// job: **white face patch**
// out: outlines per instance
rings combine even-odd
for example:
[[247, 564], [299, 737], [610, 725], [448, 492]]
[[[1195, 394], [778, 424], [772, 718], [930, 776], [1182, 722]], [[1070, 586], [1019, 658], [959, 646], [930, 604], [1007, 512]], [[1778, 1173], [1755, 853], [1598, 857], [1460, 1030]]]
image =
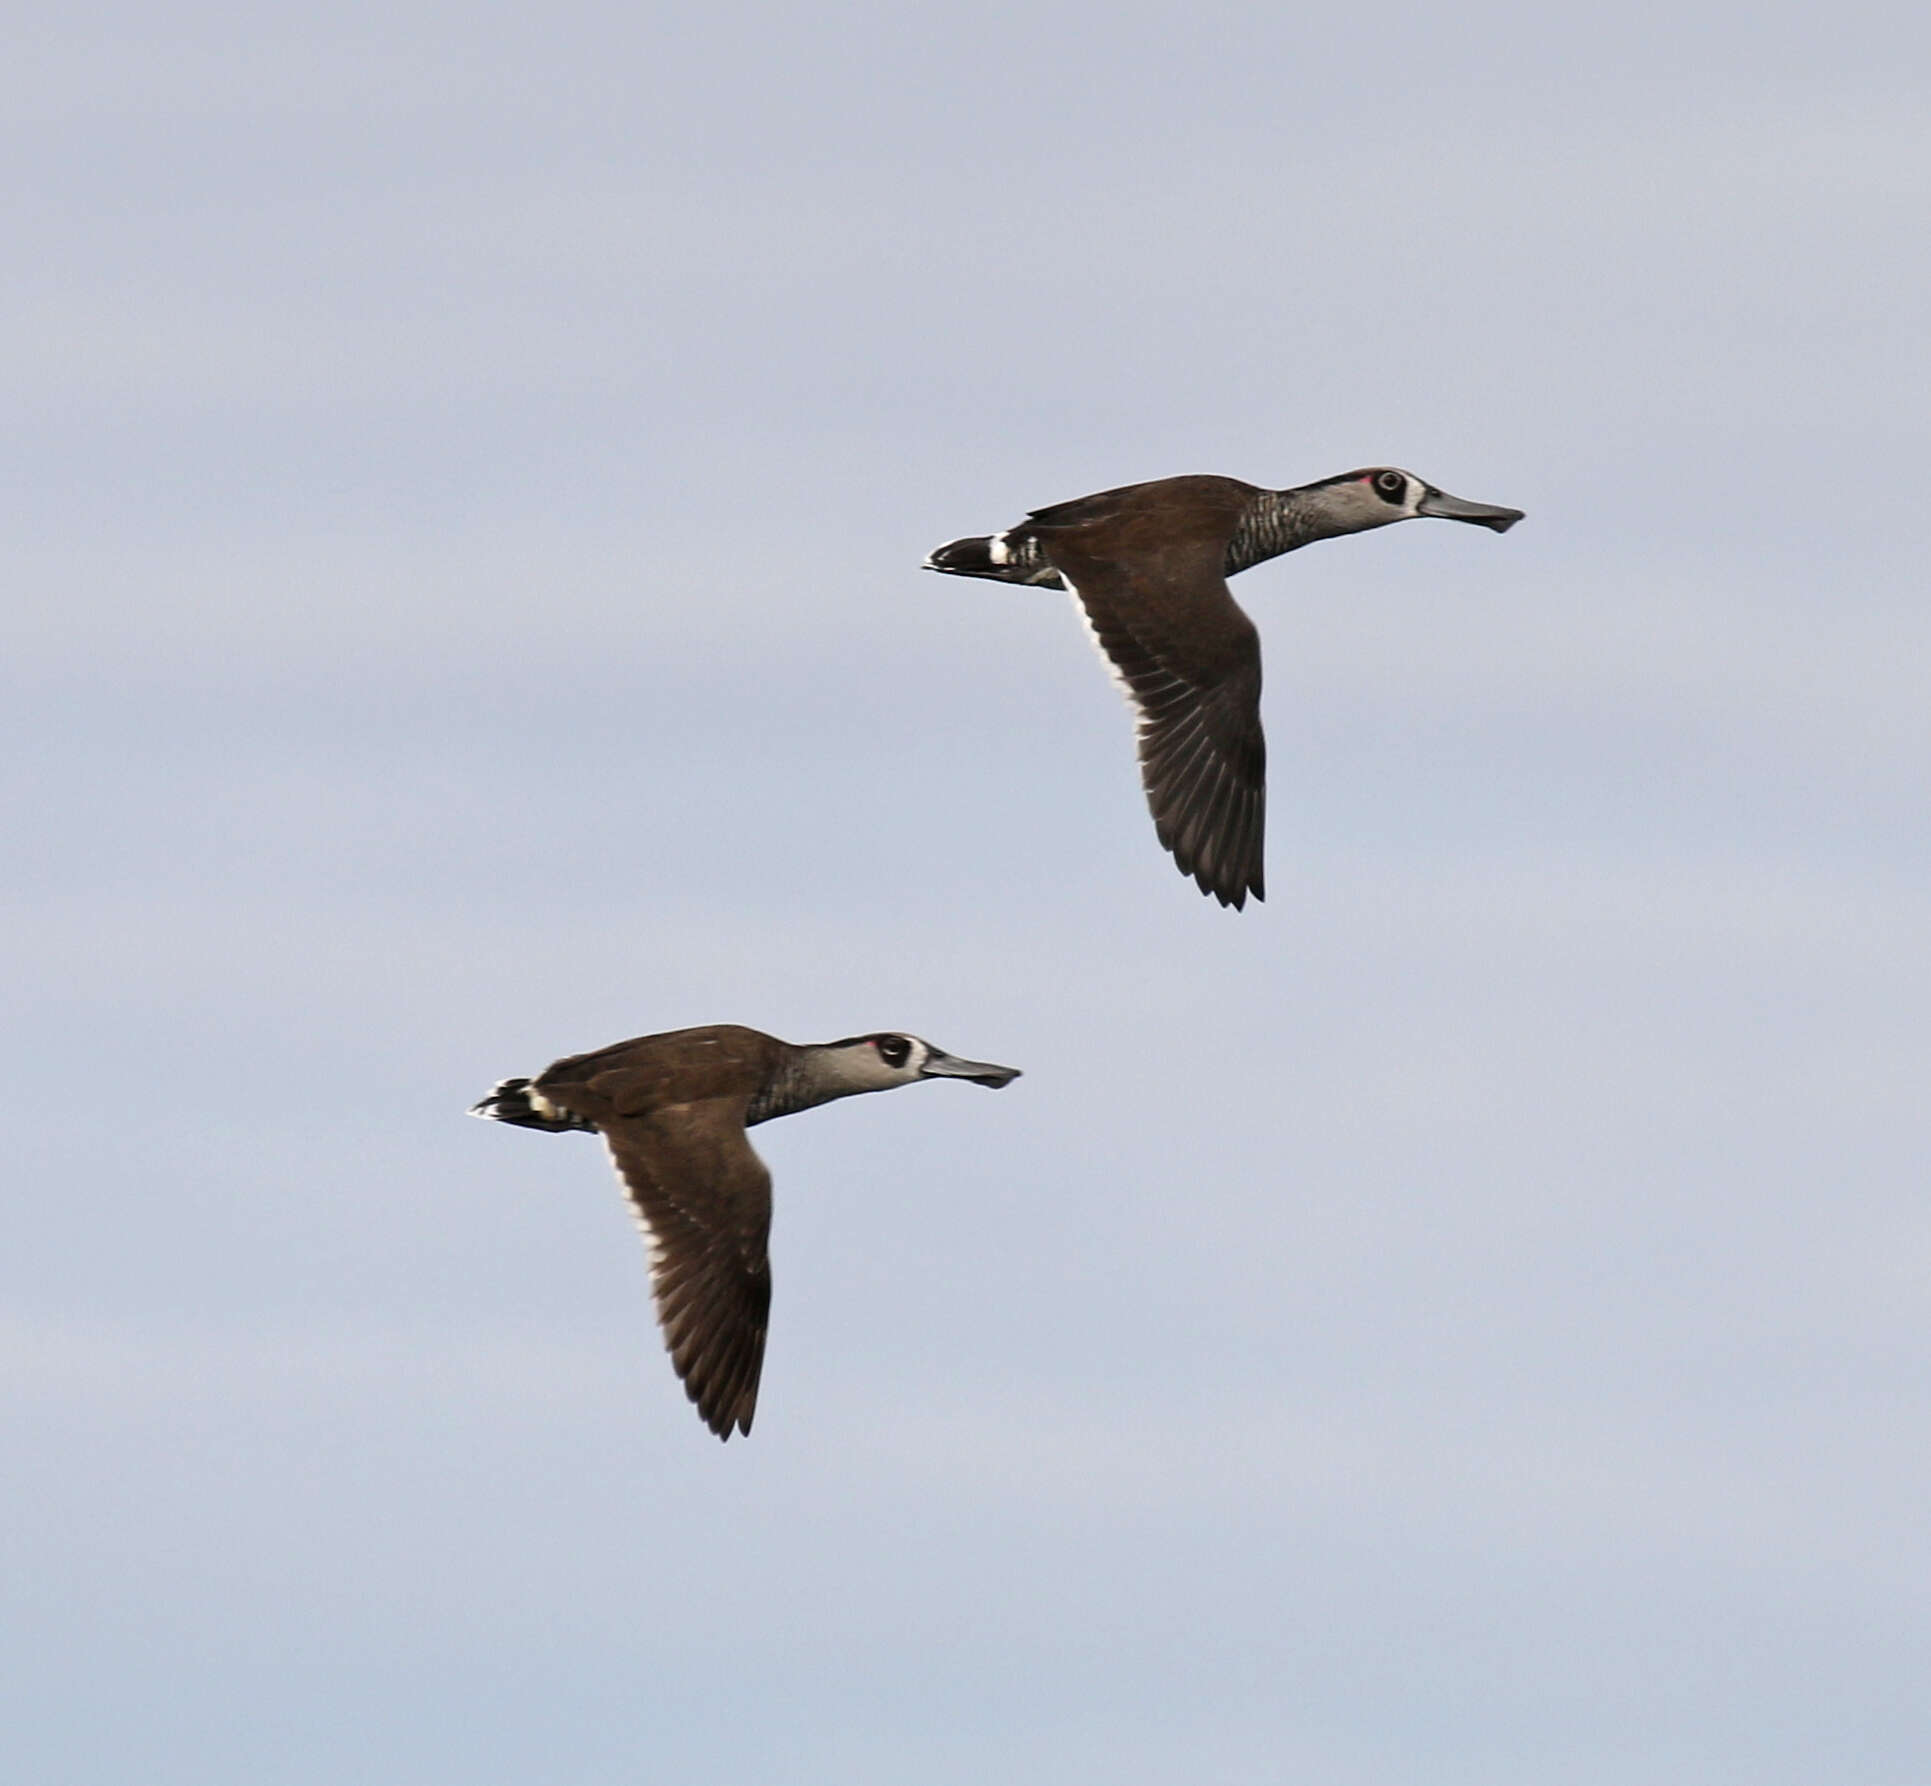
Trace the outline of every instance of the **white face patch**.
[[1389, 466], [1370, 480], [1370, 487], [1378, 501], [1384, 501], [1377, 479], [1391, 469], [1403, 480], [1399, 500], [1390, 505], [1396, 509], [1396, 519], [1417, 518], [1420, 503], [1427, 493], [1427, 486], [1413, 474]]
[[[1385, 467], [1324, 488], [1309, 507], [1321, 519], [1310, 537], [1323, 538], [1369, 530], [1414, 517], [1426, 487], [1398, 468]], [[1391, 470], [1402, 479], [1402, 489], [1397, 496], [1384, 496], [1377, 480]]]
[[1007, 540], [1007, 534], [1003, 532], [989, 538], [987, 545], [988, 557], [993, 564], [1000, 565], [1007, 564], [1012, 559]]
[[533, 1084], [525, 1088], [525, 1097], [535, 1113], [546, 1120], [555, 1121], [567, 1120], [559, 1108], [538, 1091]]
[[909, 1044], [907, 1056], [899, 1065], [893, 1066], [873, 1044], [870, 1063], [872, 1071], [880, 1076], [869, 1089], [888, 1089], [918, 1079], [926, 1062], [935, 1051], [929, 1043], [903, 1032], [891, 1032]]

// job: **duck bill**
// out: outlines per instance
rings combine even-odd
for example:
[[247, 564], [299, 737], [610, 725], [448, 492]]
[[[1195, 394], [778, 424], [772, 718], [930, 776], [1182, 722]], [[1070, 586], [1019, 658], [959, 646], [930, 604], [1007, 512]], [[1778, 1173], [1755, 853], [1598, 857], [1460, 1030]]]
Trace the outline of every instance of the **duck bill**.
[[921, 1070], [922, 1077], [953, 1077], [977, 1082], [992, 1090], [1002, 1088], [1020, 1075], [1020, 1070], [997, 1064], [972, 1061], [934, 1050], [926, 1060]]
[[1467, 501], [1447, 494], [1431, 487], [1417, 506], [1416, 513], [1424, 517], [1449, 519], [1483, 526], [1502, 534], [1525, 516], [1523, 511]]

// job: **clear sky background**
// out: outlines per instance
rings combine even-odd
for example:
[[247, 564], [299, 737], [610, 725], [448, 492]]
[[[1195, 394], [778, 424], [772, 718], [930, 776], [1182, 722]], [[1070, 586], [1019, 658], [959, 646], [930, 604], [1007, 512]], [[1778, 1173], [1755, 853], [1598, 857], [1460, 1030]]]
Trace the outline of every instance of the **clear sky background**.
[[[71, 8], [14, 24], [0, 76], [6, 142], [4, 751], [10, 1186], [0, 1358], [5, 1464], [0, 1710], [12, 1778], [55, 1786], [1276, 1786], [1920, 1786], [1931, 1777], [1931, 1326], [1927, 322], [1931, 314], [1931, 31], [1919, 8], [1113, 5], [448, 6]], [[1120, 481], [1205, 470], [1280, 486], [1383, 461], [1530, 517], [1510, 536], [1426, 523], [1308, 550], [1240, 580], [1266, 643], [1270, 901], [1237, 917], [1198, 897], [1153, 844], [1121, 706], [1060, 596], [921, 575], [930, 545]], [[689, 1411], [651, 1323], [643, 1252], [595, 1143], [483, 1126], [462, 1113], [495, 1079], [625, 1035], [726, 1020], [805, 1041], [894, 1026], [1028, 1074], [999, 1098], [941, 1083], [760, 1129], [777, 1184], [775, 1321], [755, 1434], [720, 1447]]]

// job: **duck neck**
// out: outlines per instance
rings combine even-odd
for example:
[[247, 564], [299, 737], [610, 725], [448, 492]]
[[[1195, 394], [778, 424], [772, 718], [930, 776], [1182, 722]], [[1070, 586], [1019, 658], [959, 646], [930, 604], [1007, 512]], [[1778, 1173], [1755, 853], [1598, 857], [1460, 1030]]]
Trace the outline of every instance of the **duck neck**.
[[830, 1101], [878, 1088], [847, 1069], [842, 1050], [795, 1049], [778, 1065], [751, 1099], [746, 1112], [746, 1127], [809, 1109]]
[[1262, 491], [1249, 505], [1227, 548], [1226, 574], [1230, 576], [1319, 539], [1348, 530], [1336, 524], [1320, 503], [1318, 489], [1297, 488], [1278, 491]]
[[747, 1127], [813, 1107], [837, 1093], [815, 1089], [800, 1059], [794, 1055], [785, 1059], [753, 1094], [746, 1112]]

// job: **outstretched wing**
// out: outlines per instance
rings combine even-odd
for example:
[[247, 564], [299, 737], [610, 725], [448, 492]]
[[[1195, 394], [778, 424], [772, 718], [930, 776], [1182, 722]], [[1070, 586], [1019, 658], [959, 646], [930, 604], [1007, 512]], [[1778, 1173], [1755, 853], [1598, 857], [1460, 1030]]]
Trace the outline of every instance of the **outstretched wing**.
[[746, 1099], [741, 1095], [666, 1107], [639, 1116], [606, 1118], [599, 1126], [649, 1242], [656, 1311], [674, 1367], [707, 1426], [722, 1439], [751, 1429], [766, 1339], [771, 1291], [767, 1247], [771, 1213], [771, 1179], [745, 1133]]
[[1230, 595], [1223, 572], [1229, 543], [1253, 491], [1232, 479], [1170, 479], [1040, 512], [1033, 520], [1042, 546], [1075, 595], [1094, 640], [1135, 709], [1142, 779], [1160, 841], [1203, 891], [1238, 910], [1248, 895], [1264, 898], [1265, 743], [1260, 720], [1261, 661], [1257, 629]]

